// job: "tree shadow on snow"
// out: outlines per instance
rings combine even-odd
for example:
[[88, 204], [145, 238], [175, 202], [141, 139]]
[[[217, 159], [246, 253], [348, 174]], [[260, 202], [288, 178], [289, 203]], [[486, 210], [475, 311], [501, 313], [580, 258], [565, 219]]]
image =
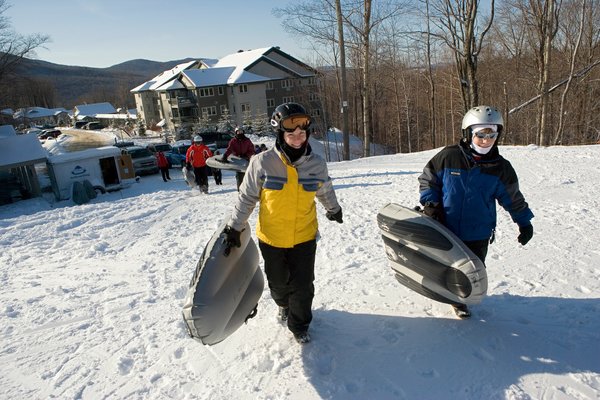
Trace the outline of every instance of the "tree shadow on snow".
[[[562, 375], [567, 387], [573, 380], [565, 375], [582, 372], [600, 374], [600, 322], [598, 318], [600, 299], [573, 299], [500, 295], [487, 297], [483, 304], [473, 307], [473, 318], [464, 321], [454, 318], [420, 316], [406, 317], [350, 313], [336, 310], [314, 310], [315, 318], [310, 330], [314, 340], [301, 348], [305, 373], [322, 399], [505, 399], [509, 392], [523, 399], [519, 383], [522, 378], [531, 374]], [[541, 391], [547, 384], [538, 381], [533, 384]], [[590, 386], [598, 385], [598, 380], [591, 379]]]
[[409, 171], [396, 171], [394, 172], [371, 172], [359, 174], [347, 175], [346, 176], [340, 175], [335, 175], [331, 174], [334, 181], [344, 179], [370, 178], [393, 176], [406, 175], [411, 175], [420, 174], [423, 172]]

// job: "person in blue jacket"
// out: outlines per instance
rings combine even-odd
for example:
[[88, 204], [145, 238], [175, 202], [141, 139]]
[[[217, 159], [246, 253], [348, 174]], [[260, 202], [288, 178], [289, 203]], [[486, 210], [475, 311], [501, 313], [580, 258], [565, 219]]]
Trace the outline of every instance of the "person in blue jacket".
[[[489, 243], [493, 242], [497, 220], [496, 211], [496, 201], [507, 211], [519, 228], [518, 242], [523, 246], [534, 236], [531, 220], [534, 216], [520, 190], [517, 175], [511, 164], [499, 154], [498, 141], [503, 129], [503, 119], [501, 114], [496, 108], [489, 106], [478, 106], [469, 110], [464, 116], [462, 123], [462, 138], [458, 144], [445, 147], [428, 162], [418, 179], [420, 187], [420, 203], [424, 206], [423, 212], [441, 222], [462, 240], [469, 249], [485, 263]], [[470, 311], [465, 304], [454, 304], [453, 309], [460, 318], [470, 318]]]

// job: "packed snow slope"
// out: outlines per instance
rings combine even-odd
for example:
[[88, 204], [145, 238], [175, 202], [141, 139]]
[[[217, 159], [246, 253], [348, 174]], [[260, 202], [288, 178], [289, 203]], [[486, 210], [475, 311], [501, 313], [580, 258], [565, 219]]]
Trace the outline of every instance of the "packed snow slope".
[[[159, 175], [145, 177], [128, 189], [100, 196], [84, 206], [38, 198], [0, 207], [0, 398], [5, 399], [373, 399], [600, 399], [600, 220], [600, 146], [544, 147], [502, 147], [500, 152], [512, 162], [520, 178], [521, 188], [534, 213], [535, 236], [527, 246], [517, 244], [518, 229], [506, 212], [500, 211], [495, 243], [491, 244], [487, 262], [489, 281], [488, 296], [473, 311], [472, 320], [457, 320], [448, 305], [434, 302], [400, 285], [389, 268], [376, 220], [377, 210], [390, 201], [413, 207], [418, 201], [417, 177], [425, 164], [438, 151], [376, 157], [328, 164], [344, 214], [344, 224], [329, 222], [318, 205], [321, 237], [317, 252], [312, 342], [301, 347], [276, 319], [276, 308], [266, 288], [259, 303], [258, 315], [219, 345], [208, 347], [188, 337], [181, 315], [183, 299], [202, 249], [216, 228], [230, 213], [237, 194], [233, 172], [224, 171], [223, 187], [211, 183], [209, 196], [187, 189], [178, 170], [171, 170], [172, 181], [164, 184]], [[250, 222], [254, 229], [256, 211]]]

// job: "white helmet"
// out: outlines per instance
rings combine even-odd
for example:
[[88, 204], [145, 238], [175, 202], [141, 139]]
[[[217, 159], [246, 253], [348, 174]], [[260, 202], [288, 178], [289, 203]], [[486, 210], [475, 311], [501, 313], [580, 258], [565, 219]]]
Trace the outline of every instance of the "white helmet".
[[203, 138], [199, 135], [197, 135], [193, 138], [193, 142], [197, 142], [199, 143], [203, 142]]
[[503, 118], [501, 113], [494, 107], [483, 105], [474, 107], [467, 111], [462, 120], [462, 127], [463, 138], [470, 140], [472, 135], [470, 128], [474, 125], [497, 125], [497, 131], [502, 134], [503, 126]]

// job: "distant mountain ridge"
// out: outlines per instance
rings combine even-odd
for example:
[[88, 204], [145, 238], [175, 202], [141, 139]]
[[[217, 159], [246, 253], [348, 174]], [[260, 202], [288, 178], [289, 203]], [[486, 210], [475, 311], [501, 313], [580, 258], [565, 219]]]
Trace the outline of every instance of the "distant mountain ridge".
[[[56, 64], [41, 60], [23, 59], [16, 72], [18, 76], [50, 82], [56, 91], [56, 107], [72, 108], [76, 105], [87, 102], [104, 101], [111, 102], [116, 108], [126, 106], [130, 108], [134, 106], [133, 97], [128, 91], [166, 70], [170, 69], [179, 64], [200, 58], [187, 58], [185, 59], [162, 62], [142, 59], [131, 60], [105, 68], [99, 68], [79, 66], [72, 66]], [[113, 104], [115, 102], [127, 104]]]

